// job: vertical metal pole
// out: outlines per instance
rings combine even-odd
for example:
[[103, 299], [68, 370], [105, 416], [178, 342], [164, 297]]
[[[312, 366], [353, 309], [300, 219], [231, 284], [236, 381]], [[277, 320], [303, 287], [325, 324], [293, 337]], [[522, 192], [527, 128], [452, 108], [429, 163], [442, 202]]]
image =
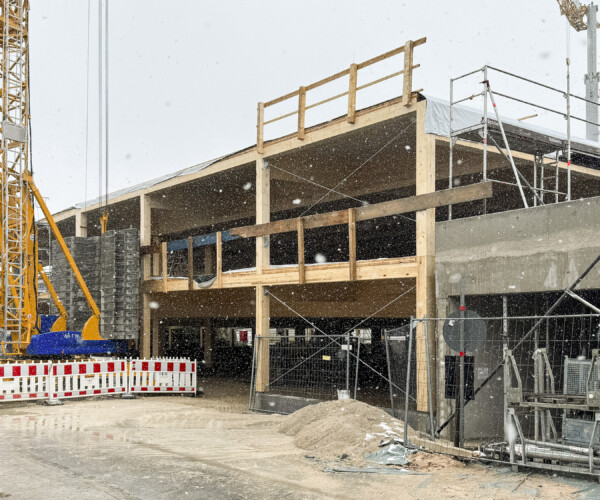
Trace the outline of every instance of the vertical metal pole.
[[350, 342], [350, 331], [347, 332], [346, 342], [346, 346], [347, 350], [346, 355], [347, 360], [346, 361], [346, 391], [349, 397], [350, 391], [349, 393], [350, 375], [350, 347], [351, 349]]
[[[483, 132], [483, 182], [487, 182], [487, 151], [488, 129], [488, 69], [486, 64], [483, 69], [483, 98], [484, 102], [483, 105], [484, 109]], [[487, 199], [483, 199], [483, 213], [485, 214], [487, 211]]]
[[534, 194], [533, 207], [537, 206], [537, 202], [538, 196], [536, 196], [538, 193], [538, 179], [537, 175], [538, 159], [538, 155], [537, 152], [534, 156], [533, 181], [533, 188]]
[[[356, 365], [355, 372], [354, 397], [355, 401], [357, 397], [357, 390], [359, 373], [360, 355], [361, 340], [358, 336], [357, 343]], [[391, 383], [391, 378], [389, 374], [389, 355], [388, 358], [388, 375], [390, 383], [390, 390], [392, 386]], [[386, 343], [386, 357], [387, 355], [387, 341]], [[392, 415], [393, 413], [393, 400], [392, 402]]]
[[[504, 438], [507, 442], [509, 437], [507, 432], [509, 423], [507, 397], [508, 389], [508, 385], [510, 381], [510, 374], [509, 372], [510, 368], [506, 360], [506, 354], [508, 350], [508, 302], [507, 295], [502, 295], [502, 314], [503, 318], [502, 329], [503, 353], [504, 358], [503, 371], [503, 384], [504, 388], [503, 393], [503, 408]], [[511, 452], [515, 451], [511, 447]]]
[[[542, 388], [543, 378], [540, 356], [538, 352], [539, 344], [539, 328], [534, 331], [534, 383], [534, 392], [538, 393], [542, 393], [541, 386]], [[539, 408], [536, 406], [534, 410], [534, 432], [535, 440], [539, 441], [540, 419], [540, 415]], [[534, 298], [534, 316], [538, 314], [537, 294]], [[539, 402], [538, 397], [534, 401]]]
[[257, 336], [255, 331], [252, 332], [253, 338], [253, 351], [252, 355], [251, 376], [250, 393], [249, 404], [249, 408], [251, 411], [254, 407], [255, 387], [254, 388], [255, 380], [255, 362], [258, 350], [258, 345], [261, 339], [261, 338], [258, 334]]
[[[452, 189], [453, 185], [453, 142], [452, 131], [453, 109], [453, 79], [450, 79], [450, 93], [449, 116], [449, 185], [449, 189]], [[452, 220], [452, 205], [448, 205], [448, 220]]]
[[427, 376], [428, 398], [428, 402], [430, 418], [431, 434], [432, 439], [435, 440], [435, 428], [433, 406], [430, 363], [429, 351], [428, 332], [428, 324], [429, 322], [426, 315], [424, 317], [424, 334], [425, 338], [426, 360]]
[[409, 403], [410, 381], [412, 354], [413, 333], [414, 323], [414, 319], [412, 315], [410, 319], [409, 338], [408, 357], [407, 366], [407, 370], [405, 390], [405, 404], [404, 427], [404, 444], [406, 445], [408, 442], [408, 417]]
[[389, 347], [389, 335], [385, 330], [384, 334], [386, 353], [388, 373], [388, 377], [390, 396], [390, 402], [391, 406], [392, 414], [395, 418], [394, 402], [393, 391], [393, 385], [391, 367], [391, 361]]
[[599, 75], [597, 69], [597, 11], [598, 7], [592, 1], [587, 7], [587, 68], [588, 72], [585, 76], [586, 92], [586, 99], [593, 102], [586, 102], [586, 120], [593, 123], [586, 123], [586, 139], [594, 141], [598, 141], [598, 125], [594, 125], [598, 123], [598, 97]]
[[567, 193], [566, 200], [570, 202], [571, 196], [571, 116], [570, 93], [570, 59], [568, 58], [566, 59], [567, 69], [567, 94], [566, 98], [567, 112]]
[[464, 324], [465, 312], [466, 308], [465, 304], [464, 285], [464, 277], [460, 284], [460, 318], [459, 339], [460, 351], [459, 355], [460, 359], [459, 384], [459, 406], [460, 410], [459, 421], [459, 442], [458, 444], [460, 448], [464, 447], [464, 417], [465, 395], [465, 347]]

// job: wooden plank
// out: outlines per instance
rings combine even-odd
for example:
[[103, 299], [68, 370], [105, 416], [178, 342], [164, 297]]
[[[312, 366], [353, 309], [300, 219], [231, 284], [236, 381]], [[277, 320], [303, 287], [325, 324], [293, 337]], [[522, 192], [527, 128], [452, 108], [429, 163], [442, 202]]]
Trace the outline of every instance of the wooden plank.
[[298, 113], [298, 131], [297, 136], [299, 140], [303, 140], [305, 133], [305, 123], [306, 101], [306, 88], [302, 86], [299, 90]]
[[216, 286], [221, 289], [222, 285], [222, 234], [220, 231], [216, 233], [217, 237], [216, 244]]
[[[356, 282], [367, 281], [397, 279], [416, 279], [418, 272], [417, 257], [404, 257], [366, 261], [356, 261]], [[258, 286], [289, 285], [298, 285], [298, 270], [293, 267], [270, 269], [261, 274], [251, 271], [225, 272], [222, 277], [222, 288], [250, 288]], [[348, 281], [348, 263], [342, 262], [319, 265], [305, 265], [305, 283], [310, 284]], [[187, 291], [187, 280], [170, 278], [167, 291], [172, 292]], [[144, 289], [146, 293], [157, 292], [162, 293], [162, 283], [156, 280], [149, 280], [144, 283]], [[215, 283], [211, 288], [194, 288], [197, 293], [217, 288]]]
[[[151, 245], [151, 208], [149, 198], [149, 196], [143, 194], [139, 196], [140, 204], [140, 246], [144, 247]], [[147, 254], [142, 257], [142, 275], [143, 279], [148, 279], [151, 275], [151, 258], [149, 254]]]
[[257, 152], [262, 155], [264, 148], [264, 112], [265, 104], [259, 101], [257, 112]]
[[140, 354], [143, 359], [150, 359], [151, 355], [151, 320], [150, 297], [148, 293], [144, 293], [142, 299], [142, 328], [140, 346]]
[[[356, 208], [356, 222], [360, 221], [433, 208], [453, 204], [461, 203], [490, 198], [493, 192], [492, 182], [486, 182], [469, 185], [375, 204]], [[230, 234], [246, 238], [297, 231], [297, 219], [284, 219], [284, 220], [251, 226], [245, 226], [231, 229]], [[303, 217], [304, 221], [304, 229], [311, 229], [348, 223], [348, 211], [345, 210]]]
[[[270, 170], [267, 164], [261, 156], [256, 161], [256, 183], [256, 224], [269, 223], [270, 219]], [[256, 238], [256, 249], [255, 258], [257, 273], [261, 274], [264, 270], [269, 268], [270, 260], [269, 238], [267, 234]]]
[[297, 230], [298, 236], [297, 240], [298, 244], [298, 269], [299, 283], [304, 284], [306, 280], [305, 273], [305, 258], [304, 235], [304, 223], [302, 218], [297, 218]]
[[193, 238], [189, 236], [187, 240], [188, 244], [188, 256], [187, 260], [188, 264], [188, 289], [193, 291], [194, 287], [194, 257]]
[[268, 107], [279, 103], [296, 96], [298, 95], [298, 90], [296, 90], [289, 93], [264, 103], [264, 107]]
[[403, 103], [406, 107], [411, 105], [412, 88], [412, 78], [413, 54], [414, 42], [408, 41], [405, 46], [404, 53], [404, 65], [403, 88], [402, 99], [403, 97]]
[[[363, 62], [358, 64], [358, 69], [361, 69], [396, 55], [405, 51], [406, 45], [392, 50]], [[428, 38], [424, 37], [411, 42], [413, 47], [425, 44]]]
[[348, 210], [348, 219], [349, 241], [349, 280], [352, 281], [356, 280], [356, 210], [352, 208]]
[[161, 242], [162, 270], [163, 291], [167, 292], [168, 272], [168, 259], [167, 246], [167, 242]]
[[356, 102], [357, 80], [357, 74], [358, 64], [351, 64], [349, 72], [349, 81], [348, 104], [348, 110], [347, 119], [348, 123], [354, 123], [356, 116]]

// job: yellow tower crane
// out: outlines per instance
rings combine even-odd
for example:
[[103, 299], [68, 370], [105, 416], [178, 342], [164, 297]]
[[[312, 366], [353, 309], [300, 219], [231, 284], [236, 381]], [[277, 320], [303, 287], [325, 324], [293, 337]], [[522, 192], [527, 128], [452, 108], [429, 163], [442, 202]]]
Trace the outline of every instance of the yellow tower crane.
[[[123, 343], [103, 340], [99, 332], [100, 312], [89, 291], [31, 175], [29, 148], [29, 65], [28, 26], [29, 0], [0, 0], [0, 64], [2, 92], [0, 97], [0, 326], [2, 351], [4, 355], [65, 355], [117, 353], [123, 351]], [[34, 201], [40, 207], [91, 309], [91, 315], [81, 332], [66, 331], [67, 314], [38, 261], [37, 237], [34, 216]], [[59, 311], [59, 315], [48, 332], [41, 331], [41, 322], [37, 312], [37, 285], [38, 275], [43, 279]]]

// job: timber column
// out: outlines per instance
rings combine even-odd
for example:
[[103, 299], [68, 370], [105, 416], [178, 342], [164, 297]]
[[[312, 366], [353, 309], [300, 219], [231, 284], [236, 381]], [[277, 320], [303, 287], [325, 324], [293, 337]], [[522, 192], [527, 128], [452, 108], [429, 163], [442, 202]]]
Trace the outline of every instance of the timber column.
[[[256, 162], [256, 224], [266, 223], [270, 221], [270, 171], [261, 151]], [[264, 286], [258, 285], [256, 289], [256, 325], [255, 336], [268, 336], [270, 320], [270, 301]], [[269, 381], [269, 346], [267, 340], [259, 343], [259, 347], [257, 359], [256, 386], [256, 392], [266, 392]], [[256, 274], [262, 274], [264, 270], [270, 268], [270, 246], [269, 236], [256, 237]]]
[[[416, 283], [416, 317], [421, 318], [425, 316], [431, 318], [435, 316], [435, 208], [416, 211], [416, 254], [418, 269]], [[416, 162], [416, 195], [435, 192], [435, 137], [425, 133], [425, 116], [427, 101], [417, 102], [416, 142], [417, 157]], [[417, 411], [428, 411], [427, 359], [426, 354], [424, 324], [420, 323], [417, 328], [416, 342], [417, 382]], [[436, 383], [436, 367], [435, 358], [436, 348], [434, 322], [429, 322], [428, 327], [429, 353], [432, 384]], [[434, 384], [432, 390], [433, 405], [435, 409], [435, 395]]]
[[[144, 359], [149, 359], [151, 356], [151, 317], [150, 298], [149, 294], [144, 293], [142, 299], [142, 328], [140, 333], [139, 346], [140, 356]], [[140, 195], [140, 246], [147, 246], [151, 244], [151, 207], [148, 195]], [[147, 254], [142, 257], [142, 278], [144, 282], [150, 278], [151, 272], [151, 255]]]

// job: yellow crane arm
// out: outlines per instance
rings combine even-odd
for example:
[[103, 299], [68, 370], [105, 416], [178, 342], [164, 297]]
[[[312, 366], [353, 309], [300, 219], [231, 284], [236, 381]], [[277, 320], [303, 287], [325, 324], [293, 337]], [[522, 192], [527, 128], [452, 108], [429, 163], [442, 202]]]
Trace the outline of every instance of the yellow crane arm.
[[46, 274], [43, 270], [42, 266], [38, 262], [38, 272], [45, 284], [51, 297], [59, 312], [59, 316], [51, 327], [51, 331], [62, 331], [66, 330], [66, 322], [68, 318], [68, 315], [53, 286], [51, 282]]
[[33, 180], [31, 174], [27, 173], [26, 181], [30, 189], [42, 211], [75, 277], [81, 289], [92, 312], [92, 316], [87, 321], [82, 331], [82, 340], [102, 340], [99, 331], [100, 312], [63, 238], [45, 202]]

